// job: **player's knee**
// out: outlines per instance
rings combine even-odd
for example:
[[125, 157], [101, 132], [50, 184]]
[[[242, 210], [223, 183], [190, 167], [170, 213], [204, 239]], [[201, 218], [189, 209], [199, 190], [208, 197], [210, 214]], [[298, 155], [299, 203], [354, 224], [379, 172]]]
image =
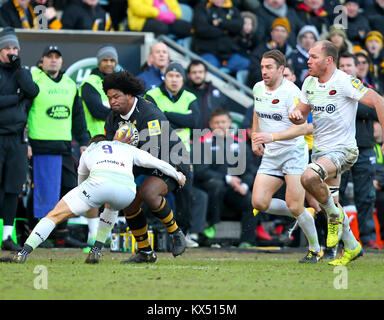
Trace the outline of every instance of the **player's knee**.
[[312, 185], [317, 183], [320, 181], [320, 177], [311, 170], [313, 169], [306, 169], [302, 175], [301, 178], [301, 183], [305, 189], [307, 189]]
[[269, 205], [270, 204], [266, 201], [262, 199], [252, 198], [252, 204], [253, 208], [257, 209], [259, 211], [264, 212], [268, 209]]
[[286, 203], [290, 211], [293, 215], [297, 216], [301, 214], [304, 210], [304, 208], [303, 204], [297, 201], [291, 201], [287, 200]]

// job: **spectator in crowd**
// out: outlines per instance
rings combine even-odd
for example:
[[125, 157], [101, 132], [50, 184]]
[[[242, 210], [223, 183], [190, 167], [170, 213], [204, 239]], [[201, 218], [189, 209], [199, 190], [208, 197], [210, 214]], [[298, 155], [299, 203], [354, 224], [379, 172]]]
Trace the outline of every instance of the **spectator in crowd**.
[[[235, 37], [235, 41], [240, 49], [239, 54], [249, 60], [251, 52], [256, 48], [258, 41], [258, 34], [261, 34], [257, 30], [258, 24], [257, 20], [257, 16], [251, 12], [246, 11], [241, 13], [243, 20], [243, 28], [240, 34]], [[236, 73], [236, 78], [240, 83], [245, 84], [248, 76], [248, 70], [241, 70]]]
[[0, 33], [0, 91], [1, 95], [0, 110], [0, 215], [3, 219], [4, 223], [3, 229], [2, 250], [20, 250], [20, 246], [14, 243], [11, 237], [17, 210], [18, 196], [21, 192], [27, 176], [27, 142], [25, 138], [25, 127], [27, 120], [27, 110], [30, 106], [30, 100], [37, 96], [39, 89], [33, 81], [29, 70], [21, 66], [21, 61], [19, 55], [20, 47], [18, 39], [12, 27], [6, 27]]
[[369, 55], [372, 65], [371, 63], [370, 69], [373, 74], [375, 79], [377, 79], [378, 83], [376, 87], [381, 94], [384, 90], [384, 80], [383, 67], [382, 65], [384, 60], [383, 39], [383, 35], [378, 31], [370, 31], [367, 35], [365, 42], [365, 47]]
[[[375, 242], [376, 237], [373, 217], [375, 194], [373, 182], [375, 175], [375, 153], [373, 149], [375, 143], [373, 133], [373, 122], [378, 120], [375, 109], [370, 108], [358, 102], [358, 107], [356, 117], [356, 139], [359, 152], [357, 160], [351, 169], [342, 174], [340, 185], [340, 201], [341, 205], [347, 205], [343, 201], [344, 194], [351, 174], [352, 176], [354, 195], [354, 200], [357, 210], [357, 216], [359, 228], [360, 239], [365, 246], [369, 247], [378, 248], [378, 244]], [[345, 53], [339, 57], [338, 68], [354, 77], [357, 77], [357, 59], [353, 54]]]
[[162, 42], [157, 42], [150, 48], [150, 52], [147, 59], [147, 69], [138, 75], [137, 77], [143, 81], [145, 86], [145, 90], [147, 91], [154, 88], [159, 86], [163, 83], [164, 79], [164, 73], [170, 62], [169, 50], [166, 44]]
[[[33, 214], [34, 218], [43, 218], [67, 192], [77, 186], [77, 175], [72, 155], [71, 142], [74, 136], [79, 143], [81, 153], [85, 150], [89, 139], [82, 105], [79, 99], [75, 82], [63, 73], [62, 69], [63, 59], [61, 50], [56, 45], [49, 45], [44, 49], [42, 67], [34, 69], [32, 73], [33, 80], [39, 87], [39, 93], [34, 99], [28, 117], [28, 129], [32, 154], [33, 176], [32, 180], [33, 186]], [[70, 236], [66, 221], [57, 226], [55, 234], [55, 246], [60, 247], [85, 247], [88, 245]], [[93, 227], [97, 228], [97, 224]]]
[[314, 43], [319, 39], [319, 35], [317, 29], [313, 26], [307, 25], [301, 28], [297, 36], [297, 44], [294, 50], [287, 58], [288, 63], [292, 66], [295, 65], [294, 70], [296, 78], [295, 84], [300, 88], [304, 80], [308, 73], [308, 68], [309, 50]]
[[260, 6], [260, 2], [262, 2], [263, 1], [255, 0], [232, 0], [233, 4], [241, 11], [248, 11], [252, 12], [256, 14], [258, 9]]
[[223, 0], [203, 0], [195, 7], [193, 20], [192, 24], [194, 29], [193, 40], [193, 50], [209, 63], [227, 73], [234, 74], [241, 70], [246, 70], [249, 65], [249, 60], [239, 54], [239, 47], [233, 38], [240, 33], [243, 27], [243, 20], [238, 9], [232, 5], [231, 1]]
[[364, 15], [359, 13], [360, 6], [361, 0], [347, 0], [344, 5], [347, 10], [347, 22], [348, 28], [346, 29], [347, 37], [352, 43], [354, 45], [358, 45], [362, 47], [364, 45], [364, 41], [367, 34], [370, 30], [369, 20]]
[[38, 22], [33, 7], [30, 2], [30, 0], [9, 0], [2, 5], [0, 9], [0, 13], [3, 20], [4, 26], [9, 26], [14, 28], [33, 29], [38, 29]]
[[191, 34], [191, 23], [181, 19], [182, 15], [182, 11], [177, 0], [128, 0], [128, 9], [127, 13], [129, 30], [132, 31], [153, 32], [157, 38], [157, 36], [163, 34], [167, 35], [171, 34], [179, 38], [189, 37]]
[[358, 61], [357, 64], [357, 77], [367, 85], [368, 85], [372, 88], [376, 88], [377, 91], [378, 89], [376, 86], [376, 81], [372, 72], [370, 72], [370, 68], [371, 62], [369, 56], [369, 54], [364, 50], [359, 50], [359, 51], [355, 53], [355, 55]]
[[[296, 43], [296, 35], [304, 24], [298, 17], [295, 9], [291, 7], [286, 4], [286, 0], [264, 0], [263, 3], [258, 10], [257, 15], [259, 19], [260, 28], [258, 29], [259, 33], [264, 37], [268, 34], [271, 29], [273, 22], [278, 18], [285, 18], [289, 21], [291, 30], [289, 40], [291, 46], [294, 46]], [[261, 41], [270, 40], [268, 37], [260, 39]]]
[[118, 56], [116, 48], [111, 45], [104, 45], [98, 49], [96, 56], [98, 65], [98, 68], [93, 69], [90, 75], [81, 85], [79, 89], [79, 95], [82, 101], [88, 131], [91, 137], [92, 137], [98, 134], [103, 134], [105, 121], [110, 111], [111, 111], [108, 98], [103, 90], [103, 80], [105, 76], [114, 72], [118, 62]]
[[61, 20], [63, 29], [83, 30], [104, 31], [112, 31], [112, 21], [108, 12], [105, 11], [100, 5], [98, 0], [80, 0], [82, 1], [72, 3], [65, 7]]
[[369, 22], [371, 30], [376, 30], [380, 32], [382, 34], [384, 34], [384, 26], [383, 22], [384, 10], [384, 0], [374, 0], [374, 3], [368, 6], [364, 9], [364, 14], [367, 18]]
[[127, 24], [127, 15], [128, 1], [126, 0], [109, 0], [108, 2], [107, 9], [105, 9], [109, 12], [112, 22], [112, 26], [114, 30], [122, 31], [126, 30]]
[[291, 31], [290, 23], [287, 18], [278, 18], [274, 20], [271, 29], [271, 41], [269, 41], [259, 44], [256, 48], [251, 54], [250, 65], [249, 70], [248, 83], [249, 87], [253, 87], [255, 83], [261, 81], [262, 77], [261, 78], [260, 63], [263, 55], [267, 50], [277, 49], [282, 52], [285, 56], [289, 57], [293, 50], [288, 42], [288, 38]]
[[324, 9], [324, 0], [302, 0], [304, 1], [297, 4], [297, 14], [300, 20], [306, 25], [314, 25], [317, 29], [320, 35], [326, 32], [332, 23], [332, 18], [331, 14]]
[[225, 107], [229, 109], [230, 104], [234, 103], [218, 89], [214, 87], [211, 81], [207, 81], [206, 79], [208, 71], [206, 64], [200, 60], [192, 60], [187, 68], [187, 72], [188, 80], [186, 84], [186, 88], [190, 91], [196, 95], [198, 104], [200, 108], [201, 124], [203, 128], [209, 128], [209, 124], [210, 114], [214, 109], [220, 106]]
[[[195, 182], [198, 187], [206, 191], [209, 196], [209, 201], [207, 217], [207, 227], [204, 231], [204, 235], [208, 238], [214, 238], [216, 230], [216, 224], [221, 221], [224, 206], [228, 206], [237, 213], [241, 212], [241, 231], [240, 244], [245, 245], [255, 243], [255, 236], [254, 231], [256, 227], [256, 220], [252, 214], [251, 197], [250, 191], [253, 183], [253, 175], [247, 169], [245, 165], [248, 161], [244, 158], [251, 155], [250, 151], [241, 150], [242, 147], [246, 147], [245, 142], [230, 133], [231, 119], [227, 110], [219, 107], [212, 111], [210, 121], [210, 126], [211, 132], [203, 136], [201, 140], [201, 164], [195, 164]], [[240, 162], [244, 162], [244, 170], [242, 174], [233, 174], [230, 170], [235, 166], [227, 161], [229, 153], [236, 157]], [[203, 161], [207, 155], [211, 161]], [[211, 153], [209, 155], [205, 154], [206, 150]], [[224, 155], [223, 160], [219, 155]]]
[[352, 44], [347, 37], [346, 31], [345, 30], [343, 26], [339, 24], [333, 24], [329, 29], [329, 33], [328, 33], [326, 38], [330, 41], [336, 46], [338, 50], [338, 54], [340, 55], [347, 52], [352, 53], [353, 53], [353, 46]]

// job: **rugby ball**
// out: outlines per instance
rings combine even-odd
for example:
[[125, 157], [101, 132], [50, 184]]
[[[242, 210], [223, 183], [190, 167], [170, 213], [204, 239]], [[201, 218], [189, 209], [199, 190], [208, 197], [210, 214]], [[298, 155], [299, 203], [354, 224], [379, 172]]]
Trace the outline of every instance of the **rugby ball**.
[[121, 138], [122, 137], [126, 137], [130, 136], [133, 132], [133, 127], [132, 123], [125, 123], [125, 124], [119, 127], [117, 131], [117, 137]]

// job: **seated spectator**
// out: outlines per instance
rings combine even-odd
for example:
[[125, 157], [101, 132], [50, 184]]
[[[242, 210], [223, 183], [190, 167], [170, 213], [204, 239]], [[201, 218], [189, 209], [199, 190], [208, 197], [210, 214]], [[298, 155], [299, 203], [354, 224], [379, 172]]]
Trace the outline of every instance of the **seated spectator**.
[[231, 99], [214, 86], [211, 81], [207, 81], [206, 79], [208, 72], [206, 64], [200, 60], [192, 60], [188, 66], [187, 71], [187, 75], [188, 79], [186, 85], [187, 90], [191, 91], [196, 95], [200, 109], [202, 129], [209, 128], [209, 122], [211, 111], [220, 106], [229, 110], [234, 109], [241, 110], [242, 112], [243, 107]]
[[98, 0], [83, 0], [81, 1], [72, 3], [64, 9], [63, 14], [61, 21], [64, 29], [80, 30], [107, 31], [112, 31], [112, 21], [109, 14], [101, 7]]
[[[257, 35], [258, 34], [257, 30], [258, 24], [256, 15], [251, 12], [246, 11], [241, 13], [243, 20], [243, 27], [241, 32], [235, 37], [235, 41], [240, 49], [239, 54], [249, 60], [250, 55], [252, 51], [256, 48], [258, 42]], [[240, 83], [245, 84], [248, 76], [248, 70], [237, 71], [236, 78]]]
[[384, 10], [384, 0], [374, 0], [374, 3], [368, 6], [364, 9], [364, 16], [366, 16], [369, 22], [371, 30], [376, 30], [380, 32], [382, 34], [384, 34], [384, 26], [383, 22]]
[[168, 48], [166, 44], [162, 42], [157, 42], [150, 48], [150, 52], [148, 56], [146, 66], [148, 68], [137, 76], [140, 79], [144, 82], [146, 91], [154, 88], [159, 86], [163, 83], [164, 79], [164, 75], [165, 71], [169, 64], [170, 60]]
[[58, 20], [56, 16], [56, 12], [55, 8], [50, 6], [46, 8], [44, 16], [47, 20], [47, 25], [45, 26], [42, 20], [37, 20], [37, 14], [40, 12], [34, 12], [34, 8], [38, 5], [47, 6], [47, 0], [37, 0], [33, 1], [27, 0], [9, 0], [1, 6], [0, 12], [3, 22], [0, 22], [5, 26], [10, 26], [14, 28], [33, 29], [43, 28], [56, 29], [61, 29], [62, 26], [60, 20]]
[[256, 82], [258, 82], [262, 80], [260, 68], [260, 64], [262, 57], [265, 52], [269, 50], [276, 49], [280, 51], [287, 57], [294, 51], [288, 42], [288, 38], [291, 31], [290, 22], [285, 18], [277, 18], [273, 23], [271, 29], [271, 41], [265, 42], [258, 45], [255, 50], [251, 53], [250, 60], [249, 72], [248, 81], [248, 86], [252, 88]]
[[353, 53], [353, 47], [352, 43], [348, 40], [346, 32], [343, 26], [339, 24], [334, 24], [329, 28], [329, 32], [326, 38], [326, 39], [330, 41], [336, 46], [338, 50], [338, 54], [341, 55], [344, 53], [348, 52], [349, 53]]
[[[210, 126], [211, 132], [202, 137], [201, 142], [201, 164], [195, 164], [195, 180], [196, 186], [208, 192], [209, 200], [207, 218], [207, 227], [204, 232], [206, 238], [214, 238], [216, 230], [215, 225], [221, 221], [224, 206], [227, 206], [236, 212], [241, 213], [241, 232], [240, 243], [255, 244], [255, 236], [254, 231], [256, 227], [256, 220], [252, 214], [251, 197], [251, 190], [254, 177], [252, 173], [248, 172], [245, 165], [243, 173], [237, 175], [231, 174], [231, 168], [233, 169], [235, 165], [231, 165], [227, 160], [229, 154], [231, 154], [245, 164], [249, 162], [244, 157], [251, 156], [252, 152], [251, 150], [241, 152], [241, 148], [246, 148], [245, 141], [240, 141], [238, 137], [232, 135], [229, 131], [232, 122], [227, 110], [222, 108], [217, 108], [211, 112]], [[208, 155], [211, 161], [204, 161]], [[209, 155], [204, 153], [209, 150]], [[194, 153], [197, 149], [194, 145]]]
[[320, 35], [326, 32], [332, 23], [332, 18], [331, 14], [324, 9], [324, 0], [303, 0], [303, 2], [297, 4], [297, 14], [299, 18], [304, 24], [309, 25], [314, 25], [317, 29]]
[[365, 47], [369, 55], [371, 62], [370, 68], [375, 78], [378, 82], [376, 87], [381, 94], [384, 90], [384, 73], [383, 64], [384, 60], [383, 39], [383, 35], [378, 31], [370, 31], [367, 35], [365, 43]]
[[293, 66], [294, 64], [294, 70], [296, 78], [295, 82], [297, 86], [301, 87], [304, 80], [308, 73], [308, 66], [307, 62], [309, 58], [309, 51], [311, 47], [315, 42], [319, 40], [319, 35], [317, 29], [313, 26], [308, 25], [301, 28], [297, 36], [297, 44], [295, 49], [292, 53], [287, 59], [288, 63]]
[[232, 5], [231, 1], [226, 0], [202, 0], [195, 8], [194, 12], [193, 25], [194, 32], [193, 37], [193, 50], [209, 63], [227, 73], [235, 74], [240, 70], [246, 70], [249, 65], [249, 60], [239, 54], [239, 47], [235, 42], [234, 37], [241, 32], [243, 25], [243, 20], [238, 9]]
[[178, 38], [183, 38], [191, 36], [191, 26], [190, 22], [181, 19], [182, 15], [182, 11], [177, 0], [128, 0], [128, 8], [127, 12], [128, 22], [128, 27], [130, 31], [153, 32], [157, 38], [157, 36], [163, 34], [167, 35], [171, 34]]
[[286, 0], [264, 0], [262, 4], [258, 10], [257, 15], [259, 18], [259, 33], [263, 38], [259, 39], [262, 41], [268, 40], [268, 34], [271, 29], [273, 22], [278, 18], [286, 18], [290, 22], [290, 26], [291, 30], [289, 41], [293, 47], [296, 43], [296, 35], [304, 24], [298, 17], [295, 9], [291, 7], [286, 4]]
[[363, 14], [359, 14], [360, 5], [361, 1], [359, 0], [347, 0], [344, 5], [347, 10], [347, 19], [348, 27], [346, 30], [348, 39], [352, 42], [353, 45], [358, 45], [363, 46], [365, 38], [370, 29], [369, 21]]

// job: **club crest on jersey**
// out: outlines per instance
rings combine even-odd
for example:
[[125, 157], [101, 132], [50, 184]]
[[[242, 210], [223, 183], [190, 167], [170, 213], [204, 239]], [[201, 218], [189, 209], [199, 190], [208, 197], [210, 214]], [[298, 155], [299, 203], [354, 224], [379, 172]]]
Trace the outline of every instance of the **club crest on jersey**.
[[329, 95], [334, 95], [338, 92], [335, 90], [331, 90], [329, 93]]
[[272, 99], [272, 104], [276, 104], [279, 103], [279, 99], [274, 99], [273, 101]]

